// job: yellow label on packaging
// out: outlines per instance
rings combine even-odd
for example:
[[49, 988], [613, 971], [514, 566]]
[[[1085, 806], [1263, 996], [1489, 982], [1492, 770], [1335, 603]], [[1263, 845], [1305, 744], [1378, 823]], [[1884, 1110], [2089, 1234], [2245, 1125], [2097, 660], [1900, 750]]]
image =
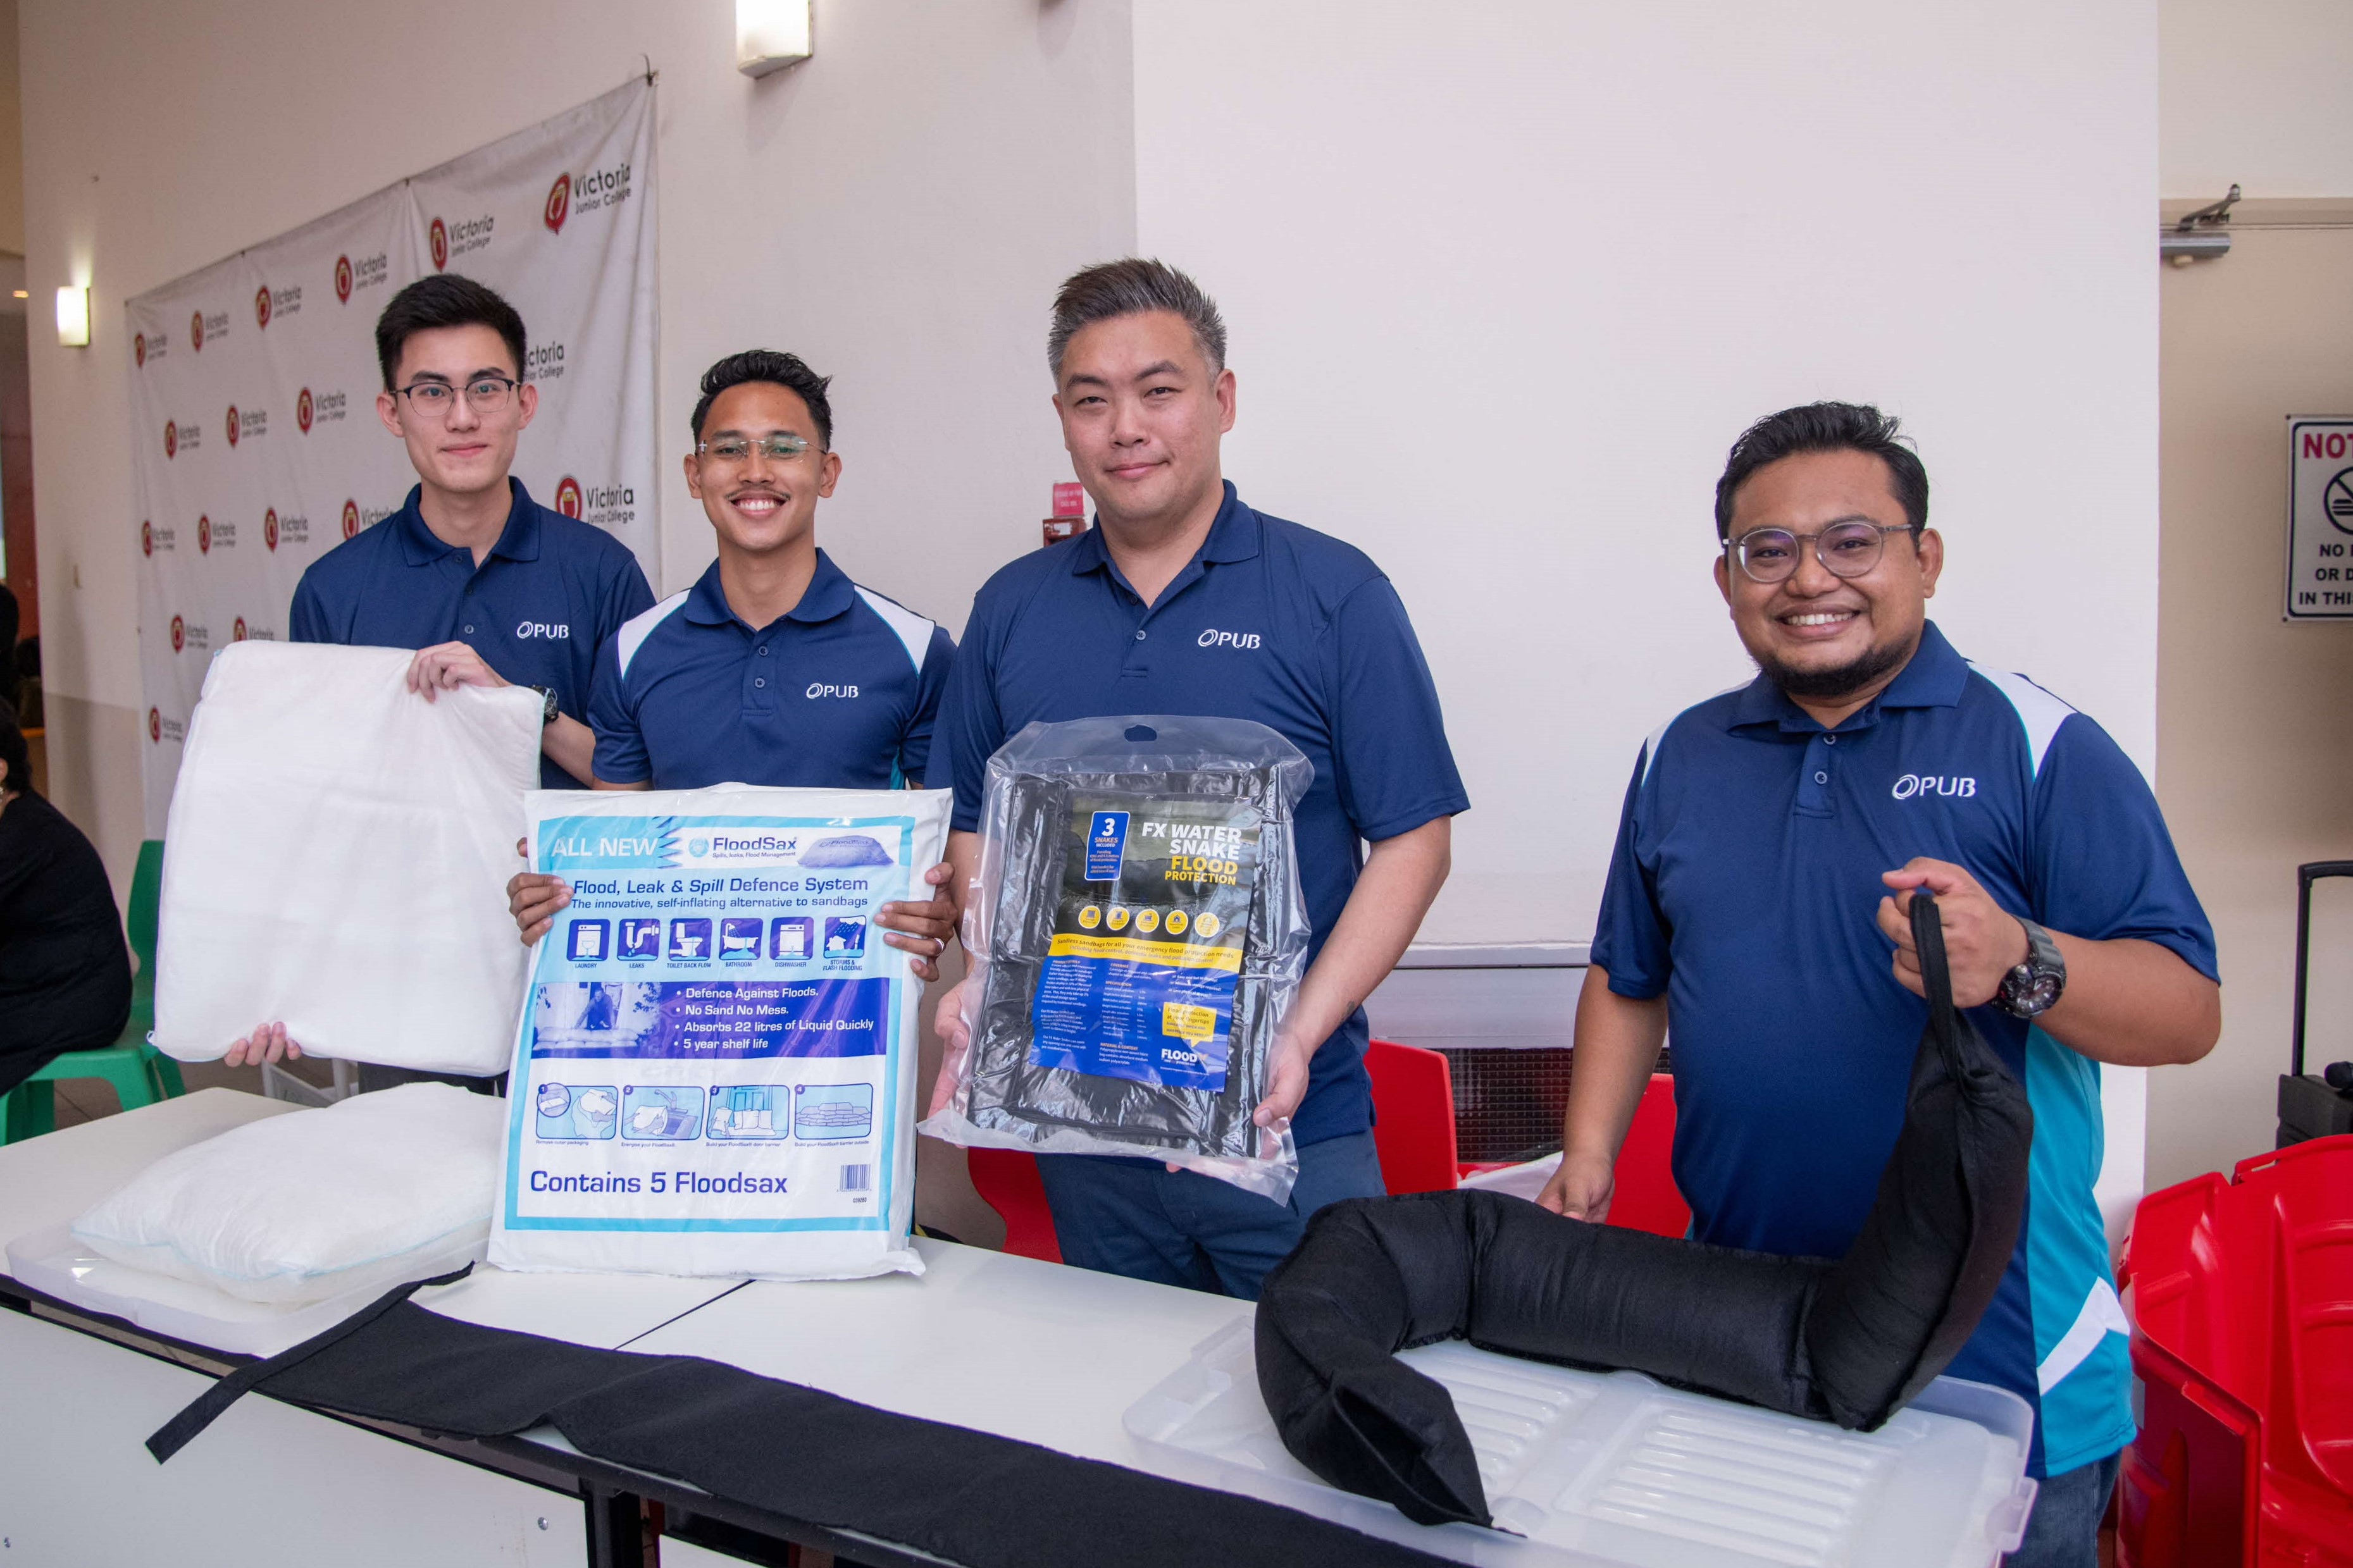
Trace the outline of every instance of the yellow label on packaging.
[[1201, 1005], [1172, 1003], [1163, 1005], [1163, 1034], [1191, 1041], [1206, 1040], [1214, 1037], [1217, 1030], [1217, 1015], [1215, 1009]]
[[1147, 941], [1133, 938], [1058, 933], [1051, 938], [1049, 955], [1129, 961], [1187, 968], [1239, 972], [1241, 952], [1240, 945], [1214, 946], [1207, 944]]

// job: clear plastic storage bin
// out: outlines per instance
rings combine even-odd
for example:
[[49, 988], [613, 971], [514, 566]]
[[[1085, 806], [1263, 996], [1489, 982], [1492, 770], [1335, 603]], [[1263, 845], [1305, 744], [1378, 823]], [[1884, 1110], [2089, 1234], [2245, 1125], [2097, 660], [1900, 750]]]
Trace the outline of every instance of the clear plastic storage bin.
[[1336, 1489], [1315, 1477], [1284, 1451], [1256, 1384], [1250, 1321], [1240, 1321], [1201, 1342], [1188, 1362], [1127, 1410], [1124, 1425], [1158, 1467], [1187, 1479], [1271, 1500], [1461, 1562], [1509, 1568], [1629, 1565], [1643, 1568], [1736, 1568], [1768, 1564], [1811, 1568], [1986, 1568], [2020, 1542], [2037, 1486], [2024, 1475], [2032, 1413], [2017, 1394], [1986, 1385], [1942, 1377], [1877, 1432], [1862, 1434], [1668, 1387], [1639, 1373], [1598, 1373], [1546, 1365], [1449, 1342], [1407, 1351], [1400, 1359], [1448, 1386], [1475, 1448], [1497, 1531], [1463, 1524], [1417, 1526], [1385, 1503]]

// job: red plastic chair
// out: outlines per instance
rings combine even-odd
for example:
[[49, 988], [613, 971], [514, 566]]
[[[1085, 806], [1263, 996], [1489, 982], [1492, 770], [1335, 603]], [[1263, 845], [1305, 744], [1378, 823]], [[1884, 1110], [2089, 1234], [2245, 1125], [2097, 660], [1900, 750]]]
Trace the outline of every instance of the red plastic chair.
[[2297, 1564], [2301, 1568], [2353, 1564], [2353, 1134], [2315, 1140], [2239, 1163], [2230, 1181], [2211, 1173], [2148, 1195], [2138, 1205], [2120, 1275], [2133, 1332], [2130, 1357], [2145, 1389], [2144, 1423], [2123, 1464], [2117, 1560], [2121, 1568], [2200, 1568], [2221, 1563]]
[[1671, 1157], [1676, 1117], [1672, 1075], [1655, 1072], [1646, 1087], [1614, 1169], [1614, 1192], [1608, 1223], [1679, 1238], [1688, 1233], [1692, 1215], [1672, 1178]]
[[1033, 1154], [1024, 1151], [976, 1147], [966, 1150], [971, 1178], [976, 1193], [1005, 1220], [1007, 1233], [1004, 1251], [1052, 1263], [1063, 1262], [1052, 1218]]
[[1389, 1194], [1451, 1190], [1458, 1184], [1457, 1142], [1451, 1074], [1446, 1058], [1439, 1051], [1377, 1039], [1369, 1042], [1365, 1060], [1376, 1118], [1374, 1136], [1385, 1189]]

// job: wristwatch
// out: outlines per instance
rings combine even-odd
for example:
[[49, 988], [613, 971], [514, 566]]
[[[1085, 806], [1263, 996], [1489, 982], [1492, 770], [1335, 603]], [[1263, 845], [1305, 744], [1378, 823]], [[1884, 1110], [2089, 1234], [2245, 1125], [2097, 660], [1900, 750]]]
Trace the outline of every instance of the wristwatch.
[[551, 723], [560, 711], [557, 694], [554, 688], [534, 685], [529, 688], [541, 694], [543, 700], [543, 724]]
[[2027, 961], [2010, 969], [2003, 977], [1994, 999], [1995, 1005], [2020, 1018], [2034, 1018], [2056, 1004], [2063, 994], [2066, 979], [2064, 961], [2049, 931], [2022, 917], [2020, 921], [2030, 944]]

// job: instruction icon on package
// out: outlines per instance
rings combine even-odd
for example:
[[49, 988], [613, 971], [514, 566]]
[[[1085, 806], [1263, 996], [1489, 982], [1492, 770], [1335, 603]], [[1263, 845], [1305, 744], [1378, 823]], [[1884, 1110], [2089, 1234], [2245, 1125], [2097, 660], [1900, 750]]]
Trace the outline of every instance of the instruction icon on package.
[[813, 917], [795, 916], [776, 918], [771, 925], [771, 958], [784, 962], [802, 962], [813, 957]]
[[626, 1140], [663, 1141], [685, 1141], [696, 1139], [702, 1129], [702, 1095], [696, 1086], [631, 1086], [625, 1087], [621, 1112], [621, 1136]]
[[728, 917], [721, 921], [719, 958], [730, 961], [750, 961], [758, 958], [762, 939], [762, 921], [760, 917]]
[[705, 961], [711, 957], [712, 921], [707, 918], [681, 918], [670, 921], [669, 957], [672, 961]]
[[577, 963], [602, 961], [607, 956], [607, 940], [609, 933], [609, 922], [600, 920], [575, 920], [569, 928], [566, 953], [568, 959]]
[[620, 921], [618, 957], [624, 960], [649, 961], [659, 957], [662, 921], [657, 918], [632, 918]]
[[826, 921], [824, 956], [828, 958], [857, 957], [862, 955], [865, 946], [868, 922], [864, 916], [828, 917]]

